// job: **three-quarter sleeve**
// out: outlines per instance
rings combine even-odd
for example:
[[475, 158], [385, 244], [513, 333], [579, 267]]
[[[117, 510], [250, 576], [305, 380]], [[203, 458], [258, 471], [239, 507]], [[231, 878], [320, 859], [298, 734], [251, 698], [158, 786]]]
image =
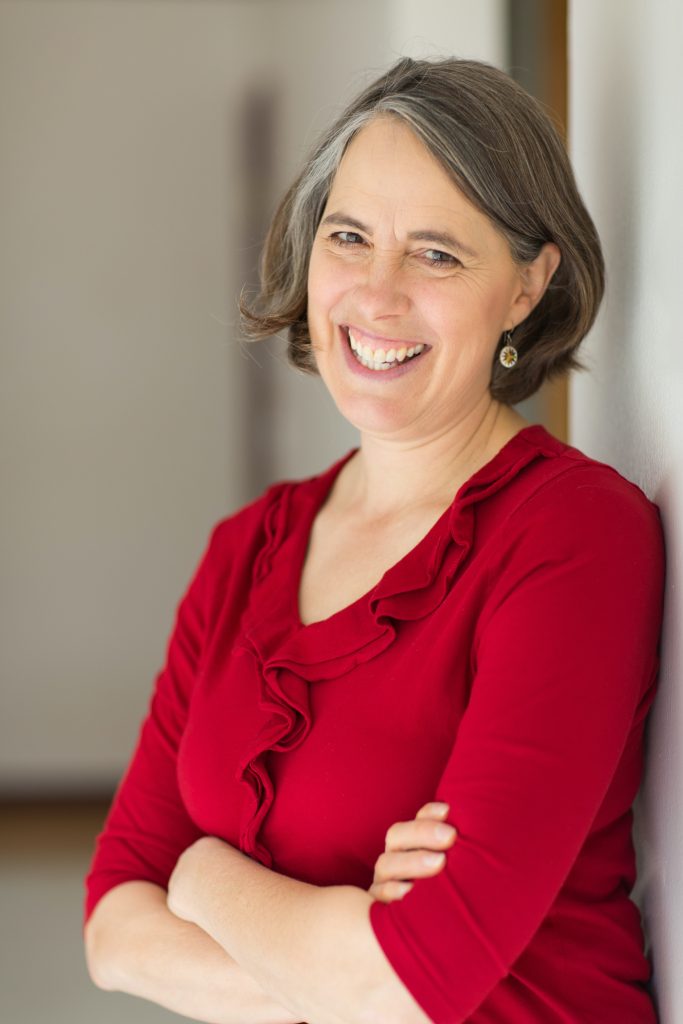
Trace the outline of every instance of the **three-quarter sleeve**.
[[378, 942], [401, 980], [431, 1019], [440, 1024], [466, 1020], [510, 969], [537, 931], [559, 893], [591, 829], [619, 767], [624, 785], [623, 806], [628, 809], [638, 787], [642, 726], [654, 694], [664, 574], [661, 529], [656, 509], [639, 491], [603, 466], [576, 466], [540, 488], [500, 526], [486, 597], [478, 623], [472, 655], [473, 682], [470, 698], [434, 799], [450, 804], [449, 819], [459, 834], [439, 875], [418, 881], [401, 902], [371, 904], [370, 920]]
[[86, 881], [85, 921], [90, 916], [100, 898], [115, 885], [132, 880], [146, 880], [165, 887], [179, 856], [201, 833], [188, 815], [179, 791], [177, 771], [177, 753], [186, 722], [188, 707], [200, 662], [206, 627], [208, 602], [214, 586], [216, 536], [219, 532], [220, 523], [213, 530], [205, 552], [176, 611], [175, 623], [167, 647], [165, 665], [156, 678], [147, 715], [142, 724], [133, 756], [119, 785], [102, 831], [98, 837], [95, 852]]

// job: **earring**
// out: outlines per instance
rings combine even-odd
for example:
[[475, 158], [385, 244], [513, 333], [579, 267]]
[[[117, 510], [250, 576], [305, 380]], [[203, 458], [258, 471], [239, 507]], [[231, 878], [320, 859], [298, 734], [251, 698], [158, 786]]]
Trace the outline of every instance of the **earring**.
[[507, 369], [513, 368], [518, 363], [518, 350], [511, 344], [512, 336], [512, 332], [508, 330], [504, 334], [505, 344], [499, 354], [499, 361], [501, 365]]

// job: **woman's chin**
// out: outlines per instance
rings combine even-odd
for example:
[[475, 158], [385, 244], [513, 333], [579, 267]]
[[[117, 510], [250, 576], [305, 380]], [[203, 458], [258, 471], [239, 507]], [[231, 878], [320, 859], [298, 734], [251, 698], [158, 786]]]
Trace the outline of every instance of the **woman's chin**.
[[361, 433], [381, 437], [406, 437], [416, 424], [416, 416], [410, 415], [405, 404], [385, 398], [354, 395], [354, 396], [335, 397], [335, 403], [340, 414], [356, 429]]
[[318, 352], [315, 357], [318, 372], [340, 414], [359, 432], [384, 437], [399, 437], [410, 436], [412, 428], [417, 428], [425, 410], [420, 388], [406, 388], [399, 378], [394, 388], [389, 382], [375, 380], [368, 370], [363, 369], [363, 376], [357, 374], [355, 366], [349, 367], [346, 360], [341, 364], [330, 357], [327, 352]]

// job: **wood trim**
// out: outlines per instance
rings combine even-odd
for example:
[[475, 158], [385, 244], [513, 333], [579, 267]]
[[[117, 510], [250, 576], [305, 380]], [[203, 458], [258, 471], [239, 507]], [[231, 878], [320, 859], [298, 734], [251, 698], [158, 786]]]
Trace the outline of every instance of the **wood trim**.
[[[547, 107], [566, 141], [568, 117], [567, 104], [568, 89], [567, 32], [568, 0], [509, 0], [508, 14], [510, 30], [510, 71], [513, 77]], [[531, 400], [536, 418], [545, 425], [550, 432], [563, 441], [568, 440], [568, 378], [562, 377], [545, 384]]]

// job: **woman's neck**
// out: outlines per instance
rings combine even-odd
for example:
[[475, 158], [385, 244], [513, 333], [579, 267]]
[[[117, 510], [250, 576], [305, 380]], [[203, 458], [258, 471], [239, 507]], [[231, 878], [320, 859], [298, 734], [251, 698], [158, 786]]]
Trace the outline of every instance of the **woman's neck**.
[[447, 507], [459, 487], [499, 452], [509, 440], [529, 423], [510, 407], [491, 401], [484, 410], [479, 410], [440, 435], [418, 441], [399, 441], [362, 434], [360, 450], [340, 473], [335, 500], [366, 521], [380, 521], [419, 507]]

